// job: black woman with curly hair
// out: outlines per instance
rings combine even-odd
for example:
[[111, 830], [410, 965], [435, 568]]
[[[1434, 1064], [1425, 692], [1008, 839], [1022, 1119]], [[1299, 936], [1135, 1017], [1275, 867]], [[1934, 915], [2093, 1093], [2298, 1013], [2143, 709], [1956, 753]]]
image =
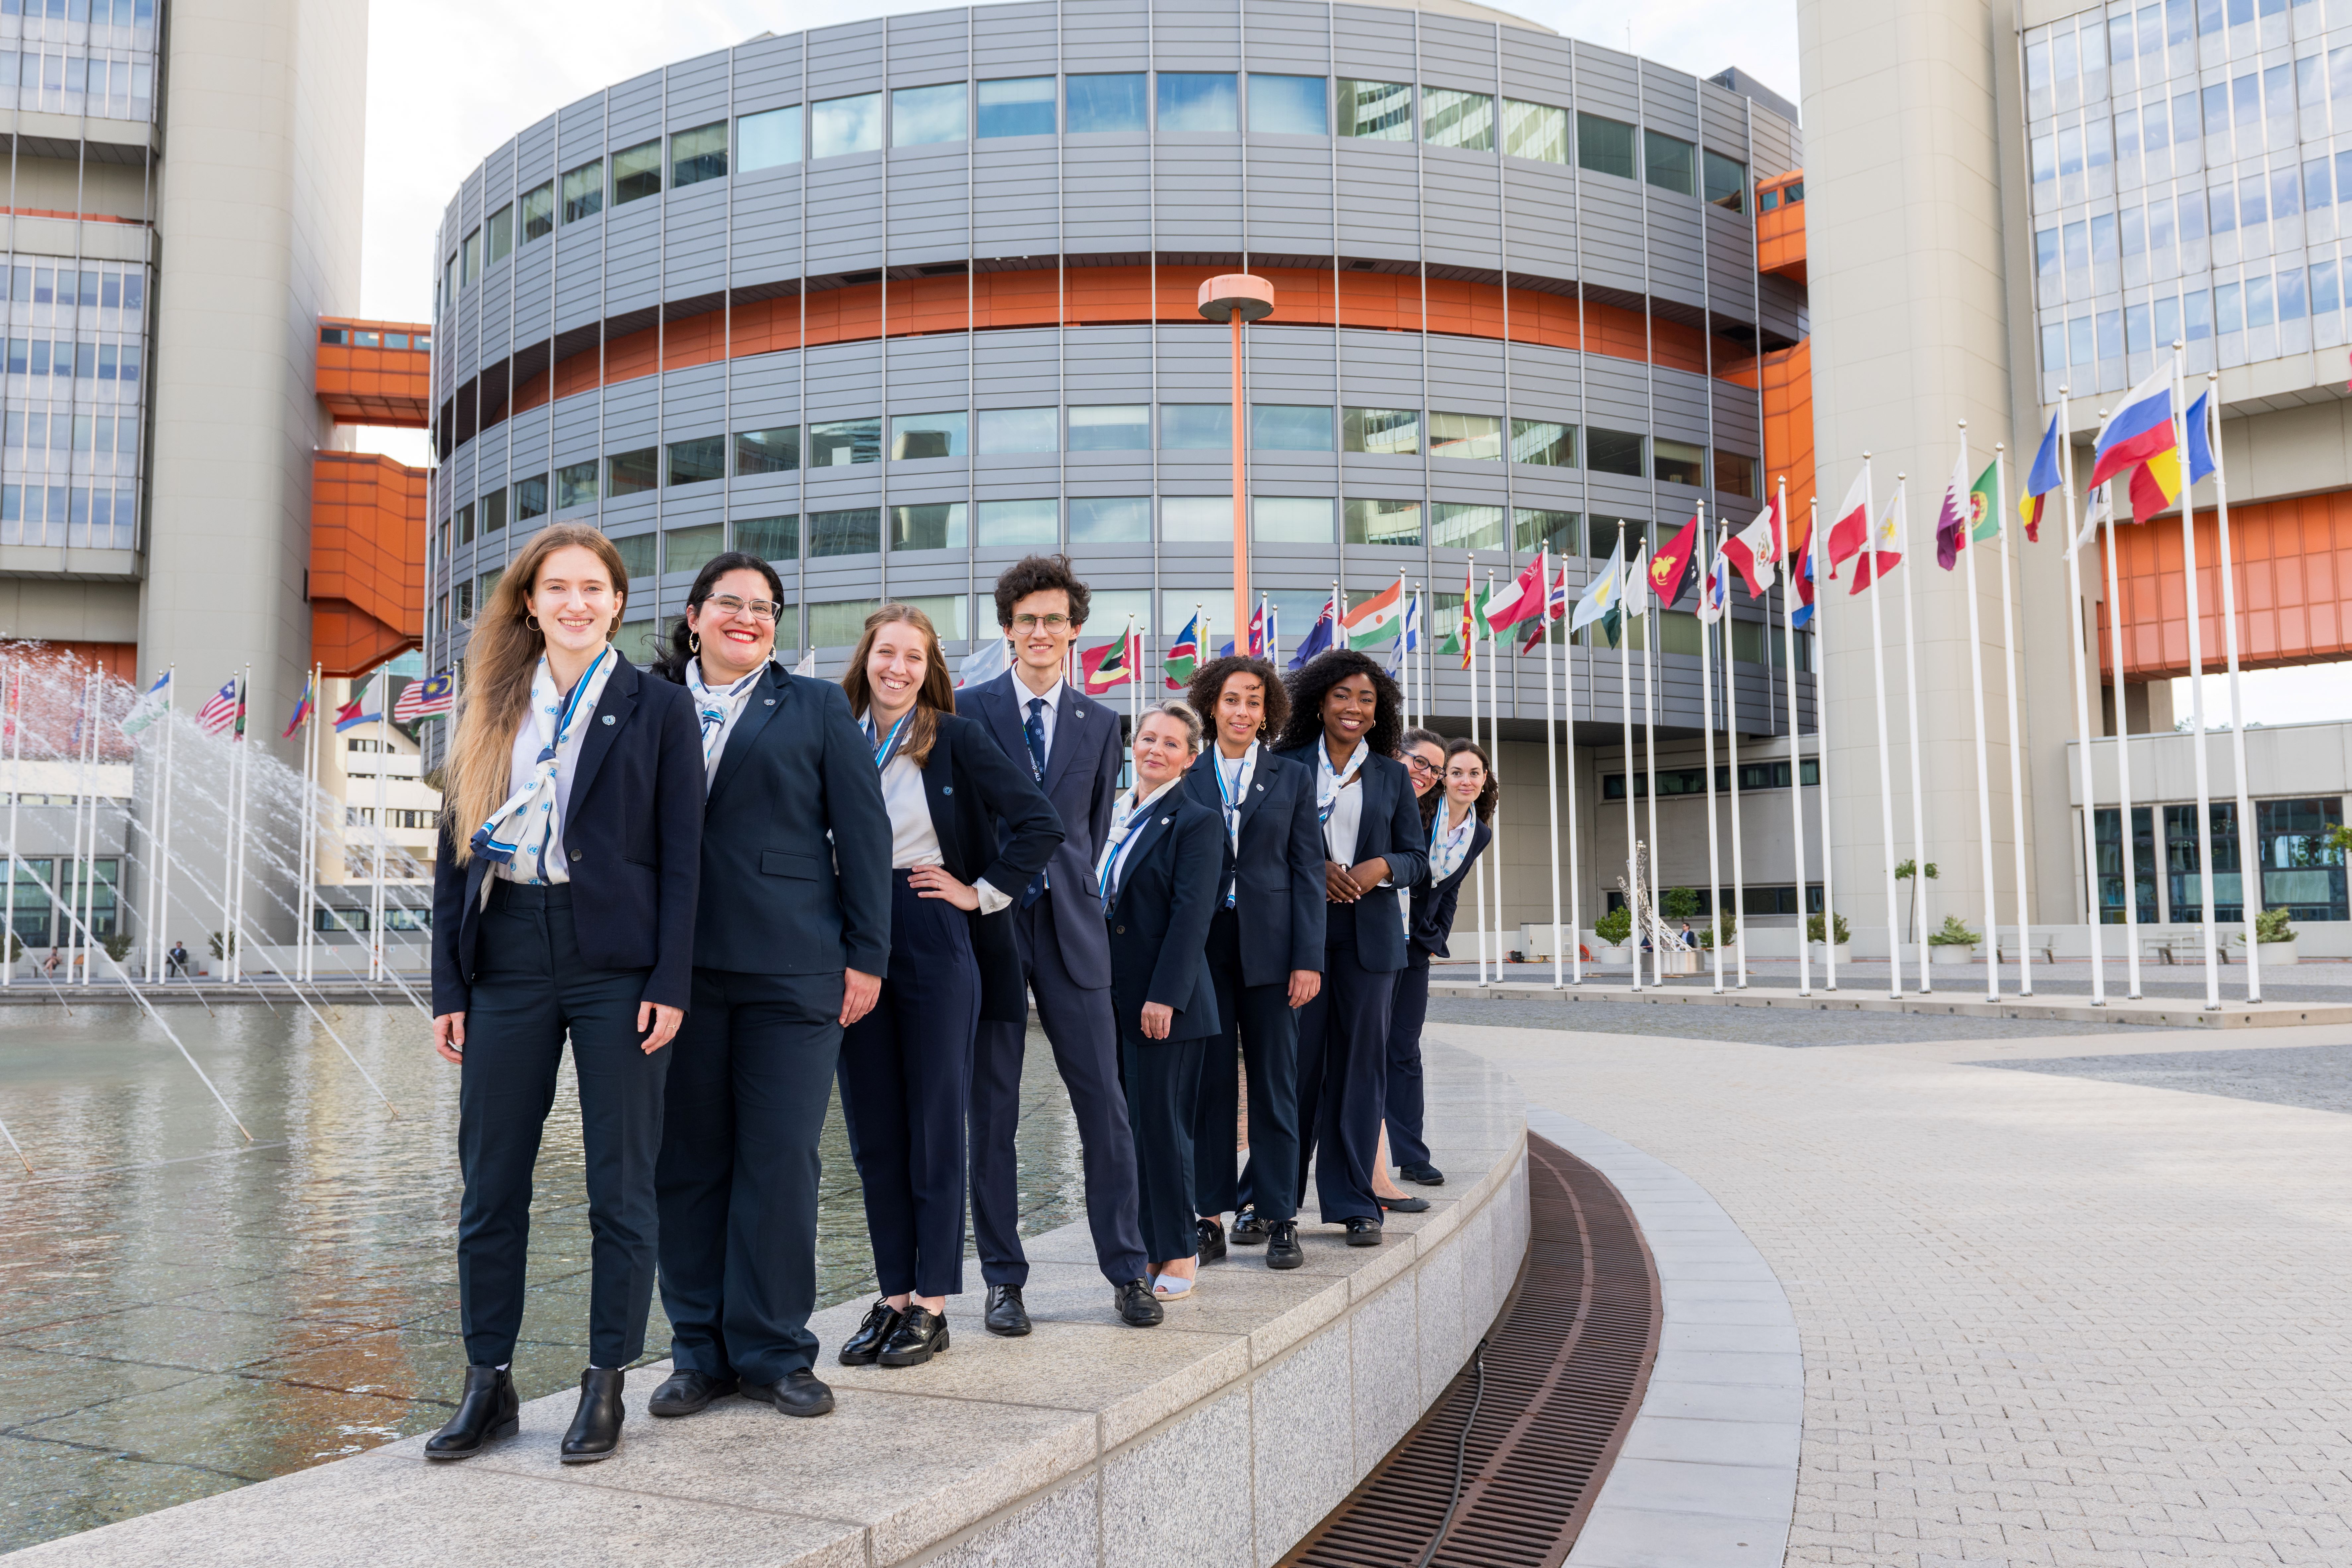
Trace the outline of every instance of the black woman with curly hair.
[[1290, 713], [1276, 745], [1276, 754], [1312, 768], [1325, 852], [1326, 918], [1323, 986], [1298, 1014], [1298, 1091], [1302, 1193], [1307, 1154], [1314, 1152], [1321, 1219], [1346, 1226], [1349, 1246], [1379, 1246], [1383, 1212], [1374, 1189], [1396, 973], [1407, 964], [1403, 893], [1427, 875], [1427, 839], [1411, 775], [1393, 756], [1402, 732], [1400, 689], [1372, 658], [1353, 649], [1335, 649], [1318, 656], [1287, 679]]

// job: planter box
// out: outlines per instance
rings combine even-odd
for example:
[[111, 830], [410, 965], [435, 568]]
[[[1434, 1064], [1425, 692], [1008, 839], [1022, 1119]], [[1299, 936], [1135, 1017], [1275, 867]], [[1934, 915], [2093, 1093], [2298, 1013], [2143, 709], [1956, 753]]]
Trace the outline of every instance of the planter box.
[[1658, 973], [1662, 975], [1693, 975], [1698, 973], [1698, 954], [1696, 950], [1668, 948], [1658, 954]]
[[1952, 965], [1975, 963], [1979, 950], [1974, 945], [1943, 944], [1929, 944], [1930, 963], [1936, 965]]
[[[1828, 956], [1826, 944], [1820, 942], [1808, 942], [1808, 958], [1816, 967], [1824, 964]], [[1834, 956], [1836, 963], [1841, 966], [1848, 965], [1852, 962], [1850, 942], [1841, 942], [1836, 945]]]
[[1630, 966], [1633, 961], [1633, 950], [1627, 946], [1611, 946], [1603, 944], [1593, 949], [1593, 962], [1599, 965]]
[[2285, 942], [2268, 942], [2256, 944], [2254, 957], [2259, 967], [2265, 968], [2297, 965], [2298, 961], [2296, 942], [2290, 941]]

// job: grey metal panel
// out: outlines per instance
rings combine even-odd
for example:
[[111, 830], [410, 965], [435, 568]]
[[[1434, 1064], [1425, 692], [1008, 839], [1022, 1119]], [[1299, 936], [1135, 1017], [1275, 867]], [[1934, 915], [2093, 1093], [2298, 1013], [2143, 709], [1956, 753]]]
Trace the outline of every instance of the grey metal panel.
[[1575, 109], [1630, 122], [1637, 122], [1641, 113], [1635, 88], [1635, 57], [1580, 41], [1575, 44], [1578, 98]]
[[612, 107], [606, 144], [609, 149], [625, 149], [661, 133], [663, 72], [655, 69], [609, 88]]
[[1423, 185], [1426, 212], [1423, 236], [1430, 263], [1494, 269], [1500, 267], [1501, 256], [1496, 215], [1500, 185], [1498, 159], [1490, 154], [1433, 148], [1425, 149]]
[[1254, 494], [1328, 496], [1335, 493], [1339, 470], [1336, 455], [1286, 451], [1276, 452], [1256, 451], [1251, 454], [1251, 486]]
[[1507, 501], [1509, 479], [1507, 464], [1435, 458], [1430, 459], [1432, 500], [1439, 501], [1469, 502], [1478, 504], [1504, 504]]
[[719, 431], [725, 425], [725, 366], [718, 363], [669, 371], [660, 378], [664, 439], [676, 440]]
[[1644, 118], [1649, 127], [1687, 141], [1697, 142], [1699, 130], [1695, 78], [1665, 68], [1645, 60], [1641, 64]]
[[[1148, 64], [1149, 24], [1142, 7], [1129, 0], [1065, 0], [1062, 9], [1063, 69], [1069, 72], [1092, 72], [1143, 69]], [[998, 8], [986, 5], [979, 14], [988, 16]]]
[[1510, 270], [1568, 280], [1576, 277], [1576, 216], [1569, 171], [1556, 166], [1507, 159], [1504, 163]]
[[478, 443], [473, 479], [474, 492], [478, 497], [504, 488], [507, 482], [507, 452], [505, 440], [499, 438]]
[[1334, 74], [1344, 78], [1395, 82], [1412, 82], [1416, 74], [1413, 13], [1397, 8], [1341, 4], [1333, 6], [1333, 26], [1337, 47]]
[[1496, 37], [1494, 26], [1425, 11], [1419, 13], [1422, 80], [1430, 85], [1492, 93], [1496, 77]]
[[1761, 309], [1760, 329], [1790, 340], [1798, 340], [1807, 335], [1804, 321], [1805, 291], [1802, 287], [1777, 277], [1766, 276], [1759, 280]]
[[1200, 325], [1163, 325], [1157, 330], [1159, 386], [1162, 402], [1230, 402], [1230, 343], [1227, 331], [1204, 322]]
[[612, 315], [652, 306], [659, 297], [660, 235], [658, 226], [663, 203], [647, 197], [607, 216], [605, 310]]
[[916, 150], [890, 153], [888, 259], [893, 266], [964, 258], [968, 253], [967, 160], [964, 146]]
[[1640, 432], [1647, 428], [1649, 393], [1644, 365], [1596, 354], [1587, 359], [1585, 385], [1586, 415], [1589, 423], [1621, 431]]
[[1795, 127], [1759, 104], [1754, 106], [1750, 146], [1751, 177], [1764, 180], [1802, 165], [1801, 140]]
[[1431, 407], [1455, 411], [1499, 414], [1505, 412], [1503, 344], [1494, 341], [1432, 334], [1428, 343], [1428, 395]]
[[552, 462], [556, 466], [569, 466], [600, 455], [600, 400], [598, 393], [591, 392], [560, 399], [554, 405], [555, 438]]
[[1504, 28], [1502, 41], [1503, 91], [1507, 97], [1573, 109], [1572, 93], [1574, 46], [1570, 39], [1507, 27]]
[[1066, 144], [1063, 153], [1066, 248], [1073, 254], [1149, 250], [1151, 243], [1146, 149], [1141, 138], [1090, 138]]
[[1584, 491], [1580, 472], [1575, 468], [1518, 465], [1512, 469], [1515, 503], [1517, 507], [1571, 511], [1582, 511]]
[[1245, 334], [1249, 391], [1253, 400], [1265, 402], [1329, 404], [1333, 383], [1333, 336], [1327, 327], [1260, 325], [1250, 328]]
[[1148, 453], [1073, 453], [1067, 455], [1068, 478], [1066, 492], [1075, 496], [1106, 497], [1148, 495], [1151, 489], [1151, 468]]
[[626, 452], [652, 443], [656, 437], [656, 378], [648, 377], [616, 383], [604, 389], [604, 453]]
[[557, 329], [562, 331], [601, 320], [602, 237], [603, 217], [561, 226], [553, 237], [556, 249], [555, 271]]
[[598, 521], [605, 531], [616, 537], [638, 536], [650, 532], [655, 521], [657, 492], [643, 492], [618, 500], [605, 496]]
[[1253, 0], [1248, 8], [1248, 68], [1253, 71], [1313, 75], [1329, 75], [1330, 24], [1328, 7], [1316, 0]]
[[[974, 340], [971, 374], [974, 399], [982, 407], [1029, 407], [1060, 402], [1058, 360], [1055, 333], [1049, 329], [983, 333]], [[962, 388], [955, 389], [961, 401]]]
[[799, 354], [792, 352], [745, 357], [730, 362], [729, 366], [732, 425], [737, 430], [763, 428], [799, 423]]
[[528, 476], [545, 472], [547, 468], [548, 429], [543, 409], [536, 409], [508, 423], [504, 430], [510, 447], [508, 462], [509, 474]]
[[671, 65], [667, 72], [667, 130], [689, 130], [726, 116], [729, 109], [729, 51], [722, 49]]
[[790, 473], [745, 477], [730, 479], [727, 487], [730, 511], [737, 521], [777, 515], [795, 514], [800, 510], [801, 498], [798, 470]]
[[486, 213], [497, 210], [511, 200], [516, 158], [516, 144], [510, 140], [493, 150], [485, 160], [482, 173], [483, 209]]
[[1024, 138], [1013, 143], [991, 141], [974, 149], [973, 183], [975, 202], [971, 244], [977, 258], [998, 258], [1055, 253], [1057, 243], [1055, 191], [1058, 184], [1056, 152], [1050, 138]]
[[486, 188], [484, 170], [478, 166], [468, 174], [460, 189], [460, 233], [473, 229], [481, 223], [486, 210], [482, 203]]
[[1246, 148], [1249, 243], [1253, 251], [1301, 254], [1329, 254], [1332, 242], [1332, 192], [1328, 145], [1318, 140], [1313, 146], [1253, 144]]
[[1413, 150], [1410, 144], [1341, 139], [1338, 150], [1339, 226], [1339, 249], [1344, 255], [1412, 262], [1418, 260], [1419, 199]]
[[967, 467], [965, 458], [950, 458], [892, 461], [889, 465], [890, 498], [893, 505], [964, 500], [967, 488]]
[[1423, 490], [1423, 467], [1420, 458], [1402, 458], [1363, 454], [1346, 454], [1342, 458], [1346, 492], [1349, 499], [1419, 500]]
[[1232, 491], [1230, 454], [1201, 451], [1173, 451], [1163, 449], [1160, 455], [1160, 495], [1230, 495]]
[[520, 189], [527, 191], [554, 175], [555, 119], [550, 116], [525, 129], [516, 139]]
[[604, 148], [605, 93], [598, 91], [558, 110], [559, 134], [564, 167], [573, 167], [592, 157], [601, 156]]
[[803, 168], [796, 164], [730, 177], [733, 193], [733, 227], [730, 262], [736, 287], [797, 277], [802, 271], [800, 210]]
[[[982, 79], [1051, 74], [1055, 68], [1056, 6], [1048, 0], [1034, 0], [1030, 3], [981, 5], [972, 9], [973, 75]], [[1078, 6], [1070, 7], [1072, 34], [1082, 30]]]
[[1760, 400], [1757, 392], [1717, 378], [1710, 387], [1715, 420], [1715, 445], [1724, 449], [1760, 456], [1762, 447]]
[[1649, 246], [1652, 292], [1657, 297], [1696, 306], [1705, 303], [1704, 284], [1700, 269], [1700, 216], [1704, 205], [1673, 193], [1652, 190], [1646, 192], [1651, 229]]
[[[1162, 138], [1158, 146], [1156, 174], [1160, 244], [1162, 250], [1239, 250], [1242, 245], [1240, 149], [1237, 137]], [[1072, 252], [1080, 250], [1074, 234], [1070, 246]], [[1073, 186], [1070, 205], [1076, 207], [1076, 192]]]
[[888, 41], [887, 73], [891, 86], [916, 86], [966, 79], [969, 73], [966, 46], [967, 13], [961, 9], [886, 18], [885, 24]]
[[817, 346], [807, 351], [807, 379], [808, 417], [814, 422], [873, 416], [880, 411], [882, 363], [879, 344], [870, 342]]
[[727, 186], [724, 181], [709, 181], [671, 194], [666, 198], [663, 297], [672, 300], [710, 292], [721, 287], [727, 258]]
[[858, 155], [812, 165], [807, 175], [808, 274], [817, 276], [835, 271], [869, 269], [881, 265], [882, 216], [882, 166], [877, 156]]
[[1643, 291], [1643, 229], [1638, 185], [1606, 176], [1587, 176], [1581, 185], [1582, 246], [1583, 277], [1589, 281], [1637, 293]]
[[1652, 515], [1650, 489], [1647, 480], [1621, 476], [1589, 474], [1590, 515], [1601, 517], [1646, 518]]
[[877, 19], [809, 30], [806, 35], [808, 54], [808, 90], [812, 100], [875, 90], [884, 88], [884, 23]]
[[1423, 406], [1421, 365], [1422, 342], [1417, 334], [1343, 328], [1339, 335], [1342, 364], [1342, 395], [1349, 406], [1418, 408]]
[[1747, 123], [1747, 99], [1712, 82], [1703, 80], [1698, 84], [1701, 142], [1716, 151], [1747, 163], [1750, 161]]
[[1239, 5], [1198, 5], [1161, 0], [1153, 7], [1152, 65], [1162, 70], [1187, 71], [1235, 70], [1241, 62]]
[[967, 402], [965, 375], [969, 338], [963, 333], [943, 333], [938, 335], [890, 341], [888, 350], [889, 411], [893, 413], [945, 410], [963, 407]]
[[1509, 348], [1509, 370], [1514, 416], [1581, 423], [1578, 356], [1566, 351], [1517, 342]]
[[1660, 368], [1654, 372], [1654, 432], [1668, 438], [1706, 443], [1708, 435], [1707, 414], [1711, 397], [1706, 378], [1685, 371]]
[[[1151, 329], [1139, 326], [1108, 326], [1071, 330], [1066, 340], [1067, 401], [1073, 404], [1139, 405], [1150, 402]], [[1115, 458], [1116, 454], [1070, 454], [1074, 466], [1081, 457]], [[1148, 456], [1135, 454], [1144, 464], [1148, 477]], [[999, 334], [990, 334], [982, 342], [992, 342]]]
[[974, 460], [976, 476], [974, 500], [1041, 499], [1058, 496], [1060, 489], [1055, 460], [1050, 454], [978, 456]]
[[795, 34], [748, 41], [733, 49], [734, 106], [738, 115], [757, 112], [801, 101], [801, 37]]
[[494, 363], [505, 357], [509, 351], [509, 300], [511, 289], [513, 269], [509, 262], [499, 265], [483, 279], [478, 303], [480, 333], [476, 346], [477, 364]]

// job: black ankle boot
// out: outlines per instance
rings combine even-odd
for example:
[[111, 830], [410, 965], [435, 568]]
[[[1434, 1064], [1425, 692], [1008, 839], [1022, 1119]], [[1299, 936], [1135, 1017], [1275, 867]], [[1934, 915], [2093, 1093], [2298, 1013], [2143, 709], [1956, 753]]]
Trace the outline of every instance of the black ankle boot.
[[562, 1443], [561, 1458], [566, 1464], [596, 1462], [610, 1457], [619, 1447], [625, 1411], [623, 1401], [624, 1370], [591, 1368], [583, 1373], [579, 1408]]
[[436, 1460], [460, 1459], [479, 1452], [488, 1442], [514, 1435], [519, 1426], [519, 1402], [508, 1369], [474, 1365], [467, 1368], [466, 1388], [457, 1413], [425, 1446], [425, 1458]]

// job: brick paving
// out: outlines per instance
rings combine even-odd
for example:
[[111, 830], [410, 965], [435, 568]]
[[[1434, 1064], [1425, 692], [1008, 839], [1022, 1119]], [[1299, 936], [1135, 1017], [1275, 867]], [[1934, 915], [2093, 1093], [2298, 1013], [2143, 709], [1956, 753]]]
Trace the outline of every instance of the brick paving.
[[1685, 1172], [1721, 1203], [1778, 1274], [1795, 1313], [1804, 1361], [1805, 1425], [1788, 1563], [1863, 1568], [2165, 1568], [2186, 1564], [2352, 1564], [2352, 1120], [2337, 1112], [2086, 1077], [2084, 1070], [2002, 1070], [2066, 1057], [2071, 1036], [1987, 1066], [1922, 1059], [1914, 1047], [1783, 1050], [1737, 1041], [1431, 1023], [1429, 1037], [1479, 1052], [1516, 1075], [1532, 1100], [1588, 1122]]
[[2295, 1047], [2055, 1058], [1973, 1064], [2087, 1078], [2352, 1114], [2352, 1043]]

